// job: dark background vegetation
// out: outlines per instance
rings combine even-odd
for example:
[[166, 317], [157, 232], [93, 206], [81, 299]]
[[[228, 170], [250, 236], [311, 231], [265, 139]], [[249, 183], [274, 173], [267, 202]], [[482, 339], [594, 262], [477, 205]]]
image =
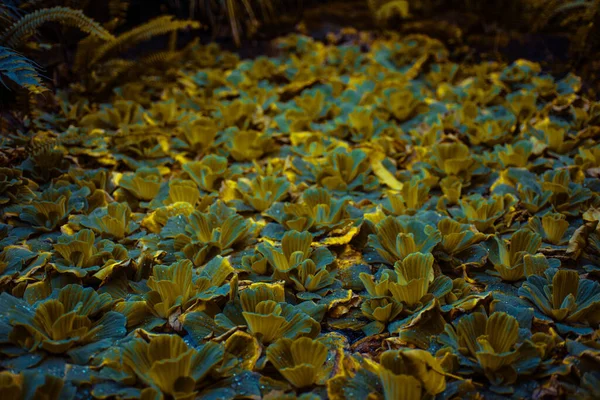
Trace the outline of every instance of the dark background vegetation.
[[[539, 62], [546, 71], [559, 76], [572, 72], [583, 77], [585, 93], [595, 98], [599, 88], [596, 72], [600, 63], [597, 59], [600, 41], [600, 0], [408, 0], [404, 1], [382, 0], [136, 0], [127, 1], [6, 0], [0, 6], [0, 26], [9, 26], [24, 15], [43, 8], [62, 6], [80, 9], [89, 17], [107, 26], [116, 36], [161, 15], [172, 15], [180, 19], [199, 20], [203, 28], [196, 30], [179, 30], [176, 43], [181, 46], [198, 36], [203, 43], [217, 42], [225, 49], [235, 51], [243, 57], [275, 54], [270, 42], [275, 37], [299, 31], [324, 41], [328, 32], [335, 32], [345, 27], [377, 32], [385, 28], [406, 33], [422, 33], [442, 40], [450, 49], [456, 62], [489, 60], [512, 61], [521, 58]], [[73, 73], [72, 66], [78, 43], [87, 35], [74, 28], [50, 21], [41, 25], [23, 46], [14, 50], [38, 63], [46, 87], [62, 87], [81, 78], [81, 73]], [[8, 110], [19, 111], [31, 96], [2, 75], [5, 71], [0, 68], [0, 95], [3, 114]], [[118, 56], [129, 60], [166, 48], [169, 39], [168, 35], [160, 35], [127, 50]], [[409, 6], [410, 15], [404, 15], [392, 6], [383, 16], [378, 12], [391, 4]]]

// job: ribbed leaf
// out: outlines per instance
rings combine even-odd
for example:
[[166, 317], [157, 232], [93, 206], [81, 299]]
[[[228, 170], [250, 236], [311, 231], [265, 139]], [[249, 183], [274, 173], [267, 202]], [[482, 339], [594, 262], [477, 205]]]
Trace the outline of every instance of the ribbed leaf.
[[4, 32], [0, 38], [0, 42], [14, 48], [20, 45], [25, 38], [34, 33], [38, 27], [47, 22], [55, 22], [76, 27], [87, 33], [101, 38], [105, 40], [112, 41], [115, 37], [99, 24], [92, 19], [84, 15], [81, 10], [77, 10], [67, 7], [55, 7], [40, 9], [26, 15], [17, 21]]

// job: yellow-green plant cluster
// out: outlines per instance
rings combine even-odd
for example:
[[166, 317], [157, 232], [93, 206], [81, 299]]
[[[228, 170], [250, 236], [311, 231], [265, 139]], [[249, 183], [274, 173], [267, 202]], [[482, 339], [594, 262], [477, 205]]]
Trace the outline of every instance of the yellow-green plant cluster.
[[[581, 83], [576, 76], [551, 77], [533, 62], [455, 64], [442, 43], [425, 36], [371, 35], [358, 32], [325, 44], [301, 35], [277, 39], [278, 56], [244, 60], [213, 45], [191, 44], [175, 59], [125, 80], [104, 71], [55, 95], [56, 109], [40, 108], [25, 131], [12, 131], [0, 141], [0, 152], [15, 164], [0, 168], [0, 394], [6, 399], [194, 399], [336, 399], [527, 398], [551, 395], [580, 398], [599, 397], [600, 249], [600, 104], [579, 95]], [[102, 103], [93, 99], [82, 88], [98, 85], [113, 93]], [[99, 55], [119, 47], [107, 41]]]

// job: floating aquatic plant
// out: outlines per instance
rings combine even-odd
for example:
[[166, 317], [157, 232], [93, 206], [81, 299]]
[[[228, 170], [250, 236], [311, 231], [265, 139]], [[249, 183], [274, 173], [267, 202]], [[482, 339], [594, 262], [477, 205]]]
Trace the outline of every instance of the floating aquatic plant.
[[537, 353], [528, 351], [528, 346], [523, 344], [519, 345], [519, 324], [516, 318], [503, 312], [495, 312], [488, 316], [478, 311], [460, 318], [457, 323], [446, 325], [445, 333], [440, 336], [439, 341], [443, 344], [452, 348], [459, 356], [460, 363], [467, 367], [479, 369], [489, 380], [492, 385], [499, 387], [513, 384], [518, 378], [519, 374], [527, 373], [536, 368], [539, 361]]
[[[361, 312], [369, 319], [373, 321], [362, 328], [366, 335], [370, 335], [376, 333], [381, 333], [385, 329], [387, 324], [395, 319], [403, 310], [403, 305], [393, 298], [383, 297], [375, 297], [370, 299], [366, 299], [361, 306]], [[387, 289], [381, 294], [383, 295], [387, 293]], [[364, 285], [367, 286], [368, 282]], [[375, 295], [370, 292], [371, 295]]]
[[23, 172], [22, 170], [2, 167], [0, 170], [0, 204], [5, 205], [13, 202], [17, 203], [22, 202], [26, 203], [30, 200], [34, 198], [34, 193], [32, 189], [35, 189], [37, 185], [32, 181], [22, 176]]
[[297, 203], [284, 203], [283, 210], [275, 209], [266, 212], [287, 229], [301, 231], [308, 231], [316, 234], [320, 234], [331, 231], [349, 222], [349, 217], [346, 207], [348, 200], [344, 198], [338, 199], [332, 197], [328, 191], [322, 188], [316, 188], [312, 189], [307, 189], [302, 195], [301, 201]]
[[497, 222], [507, 213], [508, 213], [515, 202], [515, 198], [509, 194], [503, 196], [495, 195], [489, 198], [485, 198], [479, 195], [470, 196], [461, 200], [460, 204], [462, 213], [457, 213], [457, 216], [462, 217], [465, 222], [473, 224], [479, 231], [484, 232], [491, 230], [497, 229]]
[[[275, 40], [276, 56], [247, 59], [195, 40], [178, 50], [172, 34], [169, 50], [134, 60], [107, 57], [141, 39], [195, 24], [163, 17], [103, 42], [84, 38], [73, 65], [82, 80], [30, 104], [27, 120], [0, 139], [0, 354], [0, 391], [16, 398], [181, 399], [203, 398], [406, 399], [557, 396], [590, 398], [597, 394], [600, 234], [598, 126], [600, 106], [581, 93], [582, 82], [570, 73], [557, 80], [532, 61], [463, 63], [439, 41], [423, 35], [342, 31], [321, 42], [299, 34]], [[395, 1], [385, 11], [405, 13], [406, 1]]]
[[430, 353], [420, 350], [389, 350], [380, 354], [380, 362], [376, 363], [367, 359], [367, 368], [373, 371], [381, 381], [382, 385], [384, 398], [388, 400], [400, 398], [412, 399], [416, 400], [441, 393], [446, 387], [445, 373], [440, 364]]
[[274, 271], [273, 277], [277, 279], [287, 278], [290, 272], [299, 268], [304, 265], [306, 261], [310, 260], [314, 268], [323, 269], [334, 261], [334, 257], [326, 247], [321, 247], [314, 249], [311, 247], [312, 241], [312, 235], [308, 232], [287, 231], [283, 236], [280, 249], [276, 248], [271, 245], [264, 243], [258, 246], [258, 250], [265, 258]]
[[69, 201], [71, 197], [71, 192], [62, 192], [57, 190], [49, 189], [41, 194], [41, 196], [22, 208], [19, 217], [22, 221], [29, 223], [35, 230], [50, 231], [54, 230], [64, 223], [70, 212], [75, 211], [75, 207]]
[[540, 312], [558, 323], [570, 325], [597, 326], [598, 322], [597, 310], [600, 305], [600, 287], [597, 282], [580, 278], [578, 271], [563, 269], [549, 268], [541, 275], [531, 275], [519, 290], [519, 295], [530, 301]]
[[417, 303], [423, 302], [423, 297], [428, 293], [430, 289], [436, 288], [432, 294], [436, 297], [444, 296], [451, 289], [451, 283], [450, 279], [442, 275], [434, 279], [433, 265], [434, 259], [431, 254], [415, 253], [411, 253], [405, 257], [402, 261], [397, 261], [394, 266], [397, 278], [397, 282], [390, 282], [389, 289], [393, 298], [397, 301], [406, 305], [410, 308], [414, 307]]
[[369, 243], [388, 263], [393, 264], [397, 261], [403, 259], [408, 255], [415, 252], [427, 253], [432, 251], [435, 246], [441, 241], [441, 234], [435, 227], [416, 220], [403, 220], [389, 216], [375, 225], [376, 233], [369, 236]]
[[566, 219], [565, 215], [558, 213], [548, 213], [541, 217], [536, 216], [531, 217], [528, 222], [528, 226], [535, 232], [539, 234], [545, 242], [555, 245], [559, 245], [562, 244], [562, 240], [565, 233], [569, 227], [569, 223]]
[[459, 176], [463, 173], [471, 169], [475, 162], [468, 147], [462, 143], [440, 143], [435, 145], [432, 149], [432, 160], [435, 164], [436, 170], [443, 176], [447, 175], [452, 176]]
[[208, 192], [218, 191], [221, 182], [226, 175], [228, 163], [227, 159], [223, 157], [212, 155], [207, 155], [201, 161], [188, 162], [183, 165], [183, 169], [198, 186], [201, 189]]
[[194, 271], [193, 264], [188, 260], [181, 260], [169, 266], [161, 265], [154, 266], [152, 274], [145, 284], [148, 288], [143, 294], [141, 299], [124, 302], [117, 305], [116, 309], [125, 315], [128, 319], [128, 326], [136, 326], [142, 324], [146, 329], [168, 323], [174, 325], [179, 314], [196, 309], [201, 309], [206, 303], [219, 297], [223, 297], [229, 295], [230, 287], [225, 281], [233, 271], [227, 260], [217, 256], [204, 266], [199, 274]]
[[156, 396], [160, 394], [173, 396], [178, 399], [188, 399], [193, 398], [197, 395], [196, 386], [215, 366], [223, 358], [223, 349], [222, 345], [210, 342], [195, 348], [187, 345], [182, 338], [176, 335], [160, 335], [149, 338], [148, 342], [136, 337], [123, 346], [123, 364], [128, 369], [147, 387], [152, 389], [146, 392], [150, 396]]
[[126, 174], [122, 176], [119, 182], [119, 186], [126, 190], [129, 194], [142, 201], [150, 201], [157, 195], [161, 184], [161, 180], [160, 172], [155, 168], [142, 168], [133, 173]]
[[119, 203], [113, 202], [104, 207], [95, 209], [90, 215], [81, 218], [80, 223], [83, 226], [91, 229], [99, 235], [120, 240], [133, 233], [139, 226], [132, 218], [131, 209], [127, 203]]
[[[487, 252], [481, 243], [487, 237], [480, 232], [472, 225], [466, 224], [462, 224], [450, 218], [444, 218], [438, 222], [437, 227], [441, 235], [441, 240], [439, 244], [440, 251], [434, 253], [441, 259], [449, 262], [454, 266], [462, 265], [465, 261], [474, 262], [481, 262], [481, 258], [487, 257]], [[477, 261], [477, 255], [483, 256]]]
[[[294, 339], [303, 336], [314, 337], [321, 331], [318, 323], [306, 313], [284, 302], [284, 296], [283, 287], [276, 284], [270, 285], [257, 283], [244, 290], [240, 294], [241, 311], [236, 320], [241, 316], [250, 331], [264, 343], [270, 343], [281, 338]], [[218, 323], [228, 328], [235, 326], [227, 314], [223, 314]]]
[[323, 365], [327, 357], [328, 350], [326, 346], [317, 340], [304, 337], [293, 340], [283, 338], [273, 343], [268, 347], [266, 352], [267, 358], [287, 380], [296, 387], [301, 388], [310, 386], [316, 382], [323, 371]]
[[229, 150], [233, 158], [238, 161], [247, 161], [257, 159], [272, 149], [273, 143], [272, 139], [259, 131], [249, 130], [245, 130], [243, 131], [235, 132], [231, 143], [229, 146]]
[[365, 152], [357, 149], [350, 152], [343, 148], [339, 148], [328, 154], [323, 164], [316, 173], [316, 180], [324, 187], [331, 190], [346, 191], [360, 190], [367, 191], [371, 191], [377, 186], [377, 182], [376, 178], [370, 175], [370, 165]]
[[504, 281], [515, 281], [524, 277], [524, 255], [535, 255], [541, 245], [541, 237], [535, 233], [527, 230], [519, 230], [512, 235], [509, 244], [496, 236], [495, 246], [489, 251], [489, 258], [495, 269]]
[[92, 272], [94, 276], [100, 279], [104, 279], [119, 261], [125, 261], [129, 259], [128, 253], [126, 248], [119, 244], [115, 244], [109, 240], [101, 240], [97, 242], [94, 232], [88, 229], [84, 229], [71, 236], [60, 236], [54, 246], [56, 253], [56, 258], [53, 265], [57, 272], [65, 274], [72, 274], [80, 278], [85, 277]]
[[428, 199], [429, 192], [430, 188], [420, 182], [416, 179], [412, 179], [412, 180], [403, 184], [399, 194], [388, 194], [387, 201], [384, 205], [384, 208], [393, 215], [413, 215], [424, 206]]
[[46, 298], [41, 299], [30, 306], [23, 300], [2, 292], [0, 297], [5, 313], [3, 325], [5, 326], [3, 342], [10, 343], [33, 352], [39, 350], [54, 354], [68, 353], [76, 362], [87, 362], [89, 358], [94, 352], [111, 346], [115, 340], [124, 336], [126, 332], [124, 316], [117, 312], [108, 311], [113, 301], [109, 294], [100, 295], [91, 288], [84, 288], [75, 284], [70, 284], [59, 290], [55, 291]]
[[242, 178], [237, 181], [237, 190], [240, 192], [245, 203], [249, 204], [252, 208], [258, 211], [266, 211], [274, 202], [283, 200], [287, 196], [290, 185], [286, 178], [276, 178], [269, 176], [265, 177], [259, 176], [251, 181], [247, 179]]
[[189, 215], [188, 220], [189, 221], [185, 228], [185, 232], [176, 236], [177, 245], [183, 253], [197, 265], [209, 260], [215, 255], [226, 255], [232, 251], [234, 246], [247, 240], [252, 227], [250, 222], [234, 212], [230, 210], [227, 214], [220, 217], [211, 211], [203, 213], [196, 211]]

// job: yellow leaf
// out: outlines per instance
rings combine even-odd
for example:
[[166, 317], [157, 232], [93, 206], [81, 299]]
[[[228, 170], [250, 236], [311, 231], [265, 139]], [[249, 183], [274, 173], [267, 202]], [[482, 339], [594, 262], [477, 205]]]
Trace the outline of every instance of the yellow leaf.
[[351, 227], [347, 233], [342, 236], [333, 237], [329, 237], [325, 239], [320, 242], [316, 242], [321, 246], [338, 245], [348, 244], [354, 237], [358, 233], [359, 229], [358, 227]]
[[370, 152], [371, 160], [371, 167], [375, 175], [384, 183], [392, 189], [397, 190], [402, 190], [403, 184], [395, 178], [395, 176], [383, 166], [382, 161], [384, 158], [383, 154], [376, 152]]
[[220, 190], [220, 197], [222, 201], [227, 203], [228, 202], [237, 198], [236, 193], [236, 181], [226, 180], [225, 183], [224, 181]]

